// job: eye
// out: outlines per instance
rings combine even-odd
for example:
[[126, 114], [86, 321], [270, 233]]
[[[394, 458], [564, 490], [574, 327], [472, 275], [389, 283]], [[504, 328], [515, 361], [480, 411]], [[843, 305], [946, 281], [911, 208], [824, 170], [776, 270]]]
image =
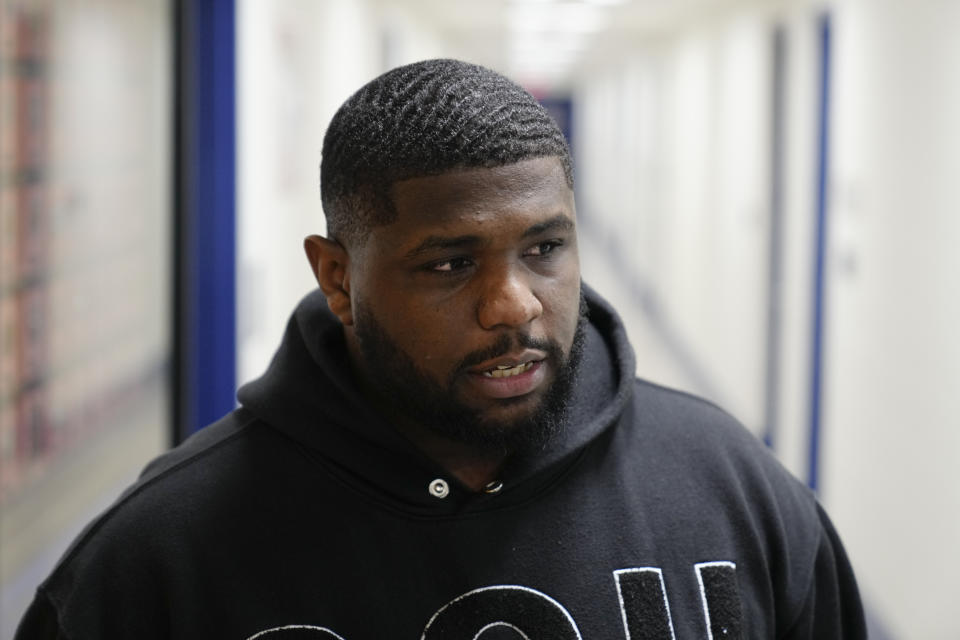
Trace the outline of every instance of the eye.
[[472, 262], [468, 258], [458, 257], [430, 264], [427, 268], [430, 271], [445, 274], [455, 273], [471, 266]]
[[562, 240], [549, 240], [537, 244], [528, 249], [524, 254], [525, 256], [538, 257], [544, 257], [563, 245]]

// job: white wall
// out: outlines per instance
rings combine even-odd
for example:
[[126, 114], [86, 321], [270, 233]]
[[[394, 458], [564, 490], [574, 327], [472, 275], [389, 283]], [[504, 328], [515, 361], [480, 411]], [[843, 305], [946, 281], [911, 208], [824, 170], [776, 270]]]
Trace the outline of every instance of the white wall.
[[951, 568], [960, 564], [960, 366], [960, 259], [956, 248], [960, 240], [960, 102], [960, 4], [949, 1], [852, 0], [841, 4], [836, 15], [835, 140], [833, 183], [829, 305], [824, 493], [846, 538], [867, 593], [888, 616], [891, 627], [902, 638], [958, 638], [960, 626], [955, 613], [958, 590]]
[[172, 81], [171, 3], [165, 0], [75, 0], [70, 2], [0, 1], [0, 386], [0, 638], [10, 638], [37, 589], [80, 530], [135, 478], [146, 461], [161, 452], [168, 439], [166, 371], [170, 348]]
[[238, 385], [262, 373], [280, 340], [287, 317], [299, 299], [315, 285], [301, 247], [304, 236], [325, 231], [319, 196], [319, 163], [324, 127], [339, 103], [353, 90], [353, 79], [372, 75], [377, 71], [377, 34], [365, 2], [294, 0], [277, 3], [243, 0], [237, 3], [237, 122], [238, 132], [237, 201], [238, 205], [237, 248]]
[[[716, 23], [696, 26], [676, 37], [628, 53], [622, 64], [588, 70], [575, 93], [579, 213], [588, 232], [616, 235], [616, 245], [635, 270], [627, 276], [645, 281], [667, 328], [694, 352], [702, 376], [711, 382], [694, 390], [710, 395], [758, 432], [762, 422], [766, 277], [769, 125], [767, 112], [769, 73], [765, 22], [751, 13], [738, 13]], [[659, 369], [649, 368], [640, 354], [640, 373], [662, 380]], [[665, 381], [683, 386], [685, 381]]]
[[[960, 626], [951, 612], [957, 592], [951, 570], [960, 560], [960, 341], [955, 337], [960, 316], [960, 130], [960, 4], [948, 1], [840, 0], [833, 4], [833, 57], [826, 316], [820, 495], [838, 526], [856, 568], [868, 606], [894, 638], [957, 638]], [[766, 3], [751, 3], [687, 24], [672, 34], [589, 68], [579, 81], [575, 99], [579, 201], [584, 227], [623, 255], [632, 269], [622, 277], [639, 282], [656, 305], [635, 298], [622, 303], [646, 310], [632, 330], [647, 333], [659, 326], [664, 340], [675, 340], [699, 371], [696, 375], [638, 352], [640, 374], [711, 396], [756, 431], [762, 424], [769, 236], [771, 46], [775, 24], [786, 32], [786, 105], [781, 370], [776, 453], [795, 474], [806, 480], [809, 455], [818, 90], [818, 19], [824, 4], [798, 1], [772, 8]]]

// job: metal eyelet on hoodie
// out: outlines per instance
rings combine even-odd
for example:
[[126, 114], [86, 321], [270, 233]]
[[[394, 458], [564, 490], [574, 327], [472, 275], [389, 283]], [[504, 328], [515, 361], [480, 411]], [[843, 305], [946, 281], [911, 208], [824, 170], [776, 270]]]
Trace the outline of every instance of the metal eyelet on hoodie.
[[499, 492], [503, 487], [503, 482], [495, 480], [484, 486], [483, 491], [488, 494], [494, 494]]
[[428, 487], [429, 493], [435, 497], [441, 499], [446, 498], [449, 494], [450, 491], [448, 483], [442, 479], [436, 479], [431, 481]]

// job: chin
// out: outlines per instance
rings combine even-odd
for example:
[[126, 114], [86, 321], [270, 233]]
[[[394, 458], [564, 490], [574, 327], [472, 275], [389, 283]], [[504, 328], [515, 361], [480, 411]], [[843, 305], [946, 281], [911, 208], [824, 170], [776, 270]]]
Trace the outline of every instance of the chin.
[[522, 422], [532, 419], [540, 410], [543, 400], [543, 393], [533, 392], [522, 396], [487, 400], [483, 406], [476, 407], [475, 411], [479, 420], [506, 429], [513, 423]]
[[560, 431], [563, 416], [543, 406], [543, 398], [527, 396], [498, 400], [495, 407], [473, 411], [473, 420], [467, 420], [453, 424], [449, 423], [435, 425], [436, 431], [450, 439], [471, 446], [479, 452], [506, 453], [518, 453], [541, 448]]

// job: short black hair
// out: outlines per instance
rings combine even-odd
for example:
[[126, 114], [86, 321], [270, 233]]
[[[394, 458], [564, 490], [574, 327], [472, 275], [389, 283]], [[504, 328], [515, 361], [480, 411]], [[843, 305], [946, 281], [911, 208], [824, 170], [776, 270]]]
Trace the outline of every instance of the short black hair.
[[382, 74], [358, 90], [336, 112], [324, 137], [321, 166], [321, 194], [329, 236], [342, 242], [361, 241], [372, 226], [390, 223], [397, 215], [388, 191], [396, 181], [468, 168], [497, 167], [536, 157], [557, 156], [561, 161], [569, 187], [573, 188], [572, 158], [565, 138], [550, 114], [530, 93], [504, 76], [485, 67], [450, 59], [433, 59], [402, 66]]

